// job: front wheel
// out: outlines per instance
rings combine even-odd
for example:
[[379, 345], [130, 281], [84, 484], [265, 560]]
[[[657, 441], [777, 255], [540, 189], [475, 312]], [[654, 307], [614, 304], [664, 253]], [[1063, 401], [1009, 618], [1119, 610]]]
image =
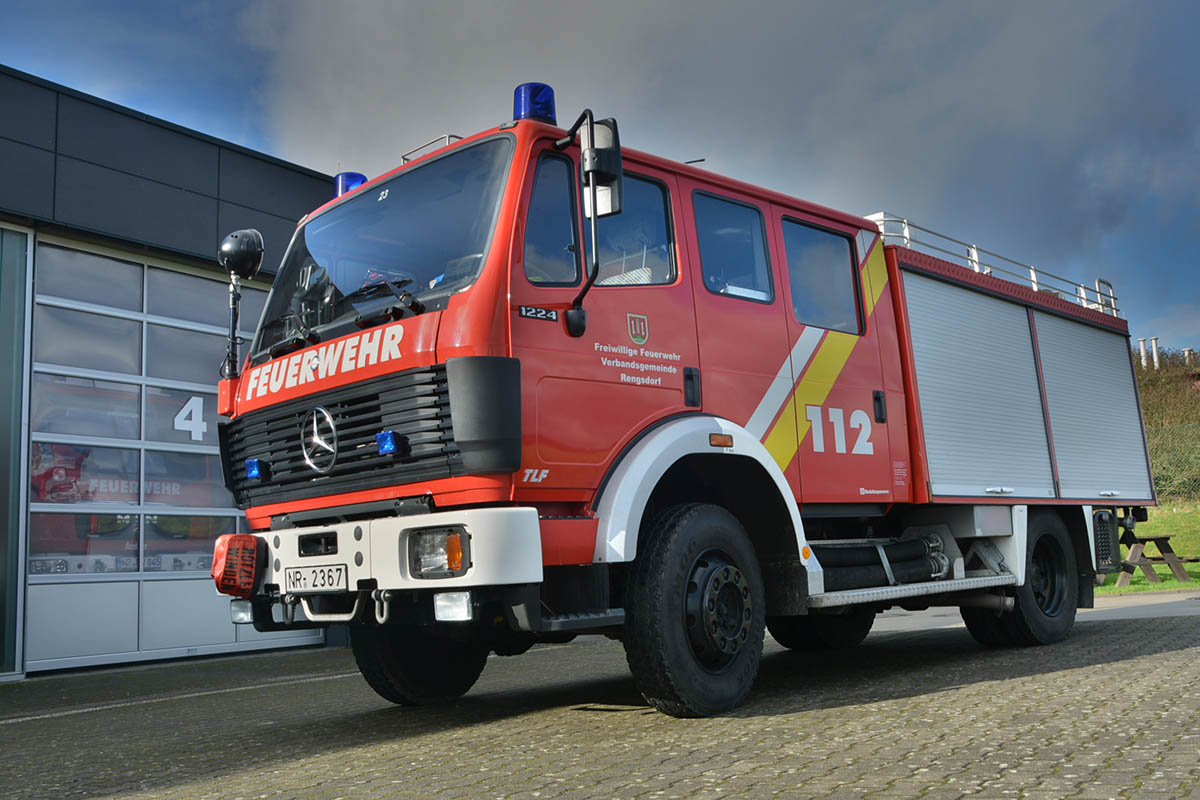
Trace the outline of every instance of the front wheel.
[[742, 702], [754, 682], [761, 657], [765, 620], [765, 595], [757, 557], [739, 522], [726, 509], [706, 504], [686, 504], [671, 508], [653, 523], [635, 562], [626, 595], [627, 619], [624, 640], [627, 660], [639, 689], [647, 701], [662, 712], [680, 717], [706, 716], [729, 710]]
[[411, 706], [440, 704], [454, 700], [466, 693], [474, 684], [484, 668], [489, 650], [484, 645], [437, 637], [424, 629], [413, 626], [351, 625], [350, 630], [351, 644], [358, 667], [365, 680], [380, 696], [394, 703]]

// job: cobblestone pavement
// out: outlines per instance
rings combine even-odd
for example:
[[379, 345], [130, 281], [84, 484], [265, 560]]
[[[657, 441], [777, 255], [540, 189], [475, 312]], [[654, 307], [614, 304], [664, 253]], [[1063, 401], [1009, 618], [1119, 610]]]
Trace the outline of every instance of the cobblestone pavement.
[[726, 716], [701, 720], [677, 720], [648, 710], [633, 687], [619, 643], [597, 638], [537, 649], [517, 658], [492, 658], [479, 683], [463, 700], [445, 709], [401, 709], [378, 699], [357, 675], [346, 650], [315, 650], [42, 677], [0, 686], [0, 797], [273, 798], [592, 798], [666, 797], [913, 798], [1200, 798], [1200, 615], [1080, 622], [1068, 642], [1044, 648], [986, 651], [961, 628], [874, 633], [860, 648], [840, 656], [791, 654], [769, 641], [760, 676], [747, 704]]

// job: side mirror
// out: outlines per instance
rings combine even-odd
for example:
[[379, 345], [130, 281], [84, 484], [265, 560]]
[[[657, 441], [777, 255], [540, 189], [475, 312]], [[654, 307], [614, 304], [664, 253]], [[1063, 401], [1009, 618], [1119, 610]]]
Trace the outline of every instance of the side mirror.
[[220, 246], [217, 257], [218, 263], [230, 273], [242, 279], [251, 279], [258, 273], [263, 259], [264, 245], [262, 235], [256, 229], [246, 229], [233, 232], [224, 239]]
[[[589, 186], [589, 181], [593, 181], [596, 188], [596, 219], [621, 213], [622, 202], [623, 170], [618, 128], [615, 118], [594, 121], [594, 125], [585, 125], [580, 128], [581, 164], [585, 187]], [[583, 191], [585, 218], [593, 218], [591, 191]], [[591, 141], [593, 129], [595, 142]]]

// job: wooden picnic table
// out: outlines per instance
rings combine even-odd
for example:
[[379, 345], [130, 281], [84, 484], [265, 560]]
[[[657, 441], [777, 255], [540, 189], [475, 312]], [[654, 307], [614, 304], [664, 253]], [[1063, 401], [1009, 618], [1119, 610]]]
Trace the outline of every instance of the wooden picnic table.
[[[1154, 564], [1160, 562], [1167, 564], [1175, 578], [1181, 582], [1190, 582], [1190, 577], [1183, 565], [1183, 559], [1176, 554], [1170, 543], [1171, 534], [1160, 535], [1140, 536], [1126, 529], [1119, 541], [1129, 548], [1129, 555], [1122, 563], [1122, 571], [1117, 580], [1117, 586], [1128, 586], [1137, 569], [1141, 568], [1149, 582], [1160, 583], [1161, 579], [1154, 568]], [[1153, 543], [1160, 553], [1158, 557], [1145, 555], [1145, 546]], [[1188, 558], [1187, 561], [1200, 561], [1200, 558]]]

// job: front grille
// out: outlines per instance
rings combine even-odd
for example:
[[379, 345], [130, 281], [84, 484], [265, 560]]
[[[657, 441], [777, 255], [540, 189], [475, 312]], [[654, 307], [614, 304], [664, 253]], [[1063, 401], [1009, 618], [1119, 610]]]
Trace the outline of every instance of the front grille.
[[[445, 365], [410, 370], [252, 412], [220, 426], [219, 432], [227, 484], [241, 508], [464, 475], [462, 457], [454, 440]], [[334, 466], [326, 473], [315, 472], [304, 459], [300, 434], [306, 413], [318, 406], [328, 410], [337, 429], [338, 453]], [[394, 431], [402, 444], [399, 455], [379, 455], [375, 435], [384, 430]], [[252, 480], [246, 477], [246, 459], [257, 458], [264, 466], [263, 478]]]

